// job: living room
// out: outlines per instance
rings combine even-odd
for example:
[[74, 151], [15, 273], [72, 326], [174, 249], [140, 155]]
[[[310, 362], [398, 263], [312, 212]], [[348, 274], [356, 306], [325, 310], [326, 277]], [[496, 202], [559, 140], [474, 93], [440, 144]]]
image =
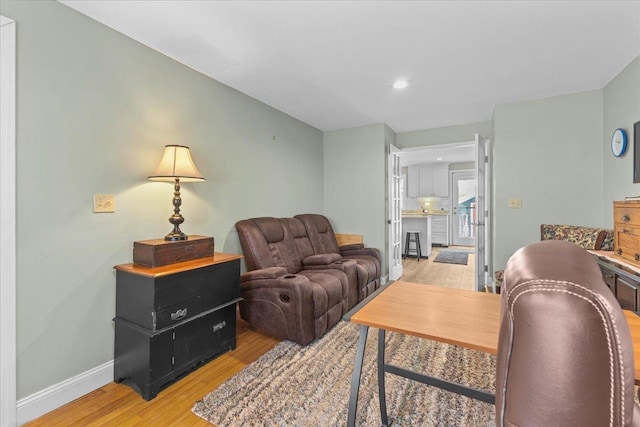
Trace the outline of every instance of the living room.
[[[60, 3], [52, 1], [1, 1], [0, 14], [17, 22], [16, 147], [16, 335], [18, 419], [25, 421], [44, 412], [33, 403], [57, 386], [91, 371], [97, 384], [112, 381], [115, 291], [115, 265], [131, 261], [132, 242], [162, 236], [169, 228], [171, 185], [148, 182], [166, 144], [189, 145], [206, 182], [183, 185], [184, 232], [214, 236], [216, 252], [242, 253], [234, 225], [240, 219], [263, 216], [287, 217], [302, 213], [324, 213], [338, 232], [363, 234], [366, 245], [386, 251], [386, 146], [391, 143], [401, 148], [470, 141], [476, 133], [492, 141], [493, 167], [493, 270], [500, 270], [515, 249], [538, 240], [540, 223], [561, 223], [612, 228], [612, 202], [640, 194], [633, 180], [633, 149], [620, 159], [611, 155], [610, 142], [614, 129], [623, 127], [631, 138], [633, 124], [640, 119], [640, 62], [637, 2], [619, 2], [629, 20], [624, 26], [631, 53], [605, 80], [586, 89], [561, 90], [553, 96], [531, 96], [499, 103], [485, 120], [400, 132], [383, 123], [322, 131], [192, 69]], [[92, 214], [92, 194], [115, 194], [116, 213]], [[594, 62], [609, 46], [584, 47]], [[508, 209], [508, 198], [522, 197], [523, 209]], [[564, 71], [563, 54], [558, 55], [556, 73]]]

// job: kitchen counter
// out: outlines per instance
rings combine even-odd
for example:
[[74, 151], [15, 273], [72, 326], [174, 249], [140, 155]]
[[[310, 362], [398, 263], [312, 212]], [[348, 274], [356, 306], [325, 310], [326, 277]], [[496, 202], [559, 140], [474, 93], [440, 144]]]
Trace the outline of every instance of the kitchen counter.
[[[449, 246], [449, 211], [441, 210], [437, 210], [420, 213], [420, 210], [409, 210], [402, 213], [403, 227], [403, 237], [407, 228], [417, 228], [422, 230], [423, 234], [428, 232], [428, 243], [440, 246]], [[427, 225], [425, 219], [432, 219]], [[404, 249], [404, 241], [403, 246]]]

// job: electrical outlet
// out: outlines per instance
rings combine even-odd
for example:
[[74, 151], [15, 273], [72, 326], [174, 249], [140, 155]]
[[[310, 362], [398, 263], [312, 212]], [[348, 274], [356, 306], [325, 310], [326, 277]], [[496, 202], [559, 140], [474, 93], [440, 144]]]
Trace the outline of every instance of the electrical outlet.
[[513, 208], [518, 209], [522, 208], [522, 199], [520, 198], [510, 198], [509, 201], [509, 208]]
[[94, 203], [93, 206], [93, 213], [111, 213], [115, 212], [115, 199], [114, 195], [101, 195], [97, 194], [93, 196]]

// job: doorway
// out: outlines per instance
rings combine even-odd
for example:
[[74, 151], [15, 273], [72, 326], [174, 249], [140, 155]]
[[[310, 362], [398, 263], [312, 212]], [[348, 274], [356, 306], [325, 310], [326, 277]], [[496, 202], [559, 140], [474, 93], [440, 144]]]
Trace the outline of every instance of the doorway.
[[[488, 275], [490, 235], [489, 224], [489, 187], [490, 181], [489, 140], [482, 140], [477, 133], [474, 141], [408, 148], [396, 151], [395, 146], [389, 153], [388, 188], [389, 224], [388, 236], [389, 242], [389, 257], [397, 257], [397, 251], [393, 251], [401, 240], [396, 231], [401, 230], [401, 236], [406, 234], [405, 228], [418, 217], [432, 216], [431, 235], [423, 240], [432, 242], [433, 259], [440, 252], [465, 252], [469, 254], [469, 266], [474, 272], [471, 289], [484, 290], [488, 284]], [[426, 263], [405, 259], [402, 265], [400, 280], [412, 280], [420, 282], [417, 276], [427, 269]], [[391, 214], [398, 211], [398, 193], [400, 193], [400, 221]], [[442, 271], [442, 265], [429, 258], [428, 263]], [[397, 155], [400, 159], [400, 179], [397, 170]], [[448, 268], [458, 268], [461, 266], [448, 263]], [[437, 277], [451, 277], [447, 271]], [[454, 170], [456, 179], [454, 188], [453, 174]], [[417, 264], [404, 265], [409, 261]]]

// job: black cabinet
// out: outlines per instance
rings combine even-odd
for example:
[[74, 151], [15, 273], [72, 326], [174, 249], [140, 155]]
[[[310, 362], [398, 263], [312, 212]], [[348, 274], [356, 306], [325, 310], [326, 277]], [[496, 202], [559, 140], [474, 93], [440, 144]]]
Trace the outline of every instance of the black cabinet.
[[614, 294], [623, 309], [635, 311], [640, 311], [640, 273], [634, 268], [621, 261], [616, 260], [610, 257], [601, 256], [597, 256], [597, 261], [599, 265], [602, 275], [604, 281]]
[[240, 268], [240, 256], [216, 253], [213, 257], [152, 268], [146, 268], [131, 264], [116, 266], [116, 303], [114, 381], [128, 384], [142, 395], [145, 400], [153, 399], [161, 389], [183, 374], [223, 352], [236, 349], [236, 305], [240, 298], [239, 282]]

